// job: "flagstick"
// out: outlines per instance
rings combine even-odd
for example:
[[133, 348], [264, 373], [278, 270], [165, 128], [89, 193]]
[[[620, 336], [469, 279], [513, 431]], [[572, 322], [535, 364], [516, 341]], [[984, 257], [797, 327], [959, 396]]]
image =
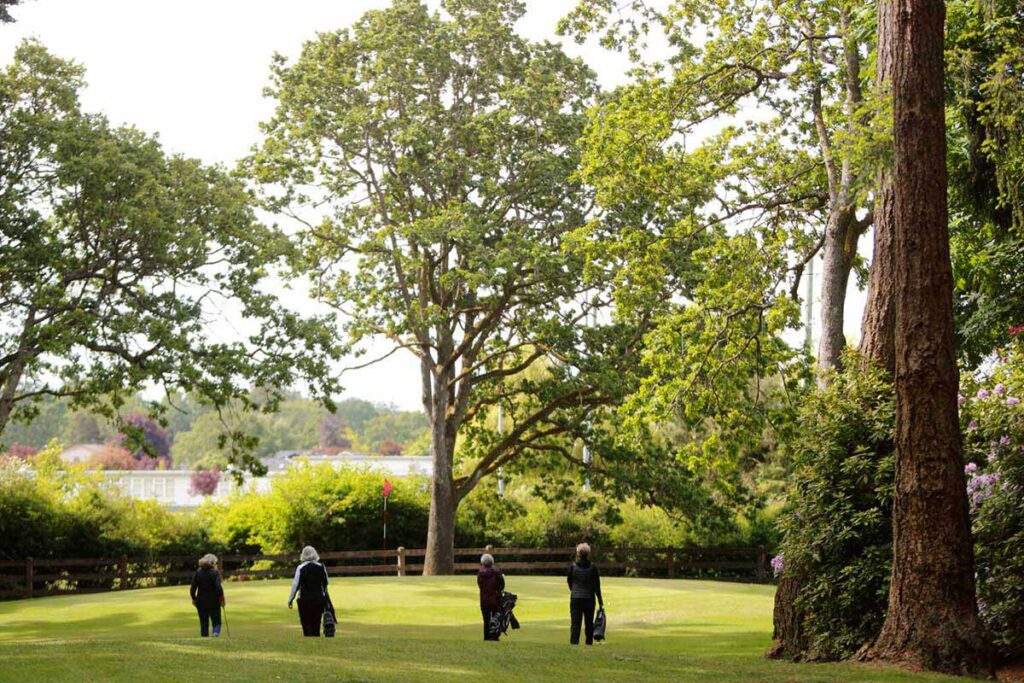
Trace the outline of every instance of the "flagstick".
[[388, 520], [387, 507], [388, 497], [386, 494], [384, 497], [383, 526], [383, 550], [386, 551], [387, 549], [387, 524]]

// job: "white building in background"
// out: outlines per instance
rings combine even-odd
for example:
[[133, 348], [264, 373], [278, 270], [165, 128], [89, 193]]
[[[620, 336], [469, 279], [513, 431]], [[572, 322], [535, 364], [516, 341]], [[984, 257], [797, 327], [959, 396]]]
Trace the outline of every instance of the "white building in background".
[[376, 456], [345, 453], [328, 456], [287, 452], [262, 460], [269, 470], [265, 477], [246, 476], [240, 486], [230, 474], [223, 473], [216, 489], [209, 497], [192, 493], [191, 485], [194, 472], [186, 470], [107, 470], [103, 472], [111, 486], [136, 499], [151, 500], [170, 507], [183, 508], [196, 507], [209, 498], [216, 500], [223, 499], [240, 490], [268, 491], [271, 487], [272, 478], [283, 474], [298, 462], [307, 462], [311, 464], [328, 463], [338, 468], [350, 468], [379, 472], [382, 478], [399, 478], [416, 475], [430, 477], [433, 471], [431, 458], [427, 456]]

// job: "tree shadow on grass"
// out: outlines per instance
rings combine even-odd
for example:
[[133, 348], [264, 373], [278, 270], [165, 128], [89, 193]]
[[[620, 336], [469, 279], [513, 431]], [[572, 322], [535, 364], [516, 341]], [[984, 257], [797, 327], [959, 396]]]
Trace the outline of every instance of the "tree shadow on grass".
[[[144, 623], [150, 623], [148, 620], [144, 622], [138, 612], [122, 612], [106, 613], [100, 616], [65, 619], [58, 623], [49, 620], [45, 621], [28, 619], [20, 620], [5, 620], [4, 627], [18, 632], [19, 640], [58, 640], [74, 637], [75, 631], [87, 631], [90, 638], [112, 636], [127, 637]], [[6, 641], [12, 643], [18, 641]], [[5, 644], [3, 640], [0, 644]]]

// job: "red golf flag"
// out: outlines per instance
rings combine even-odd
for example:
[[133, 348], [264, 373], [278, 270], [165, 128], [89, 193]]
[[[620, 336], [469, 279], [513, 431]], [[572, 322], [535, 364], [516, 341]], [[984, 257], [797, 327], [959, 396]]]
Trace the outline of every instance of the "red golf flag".
[[384, 481], [383, 490], [382, 494], [384, 498], [388, 497], [393, 488], [390, 482], [386, 478]]

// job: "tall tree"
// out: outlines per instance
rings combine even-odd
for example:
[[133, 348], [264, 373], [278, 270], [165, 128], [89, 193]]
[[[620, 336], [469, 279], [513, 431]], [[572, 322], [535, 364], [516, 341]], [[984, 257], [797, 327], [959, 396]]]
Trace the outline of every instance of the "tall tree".
[[893, 118], [893, 223], [896, 476], [893, 515], [893, 567], [888, 608], [883, 628], [871, 649], [872, 658], [909, 663], [951, 673], [990, 674], [992, 653], [977, 612], [973, 559], [957, 410], [958, 374], [954, 352], [952, 308], [952, 283], [948, 230], [944, 75], [944, 3], [931, 0], [893, 0], [891, 9], [882, 4], [886, 17], [885, 35], [891, 38]]
[[[445, 19], [417, 0], [395, 0], [388, 9], [366, 13], [351, 29], [325, 34], [306, 44], [296, 64], [275, 61], [271, 94], [279, 101], [275, 116], [263, 127], [267, 138], [248, 163], [251, 175], [267, 185], [269, 207], [290, 214], [301, 223], [295, 265], [312, 279], [314, 295], [346, 314], [344, 330], [353, 346], [375, 336], [415, 355], [419, 362], [422, 402], [430, 427], [434, 465], [425, 574], [451, 573], [454, 565], [454, 515], [460, 500], [497, 467], [568, 427], [547, 422], [557, 410], [595, 401], [593, 389], [571, 377], [566, 364], [550, 366], [565, 382], [548, 392], [536, 390], [530, 413], [521, 415], [503, 439], [490, 441], [456, 472], [455, 447], [461, 428], [503, 397], [502, 380], [517, 375], [577, 340], [572, 327], [585, 316], [578, 264], [562, 249], [562, 237], [583, 222], [587, 199], [572, 176], [579, 163], [578, 139], [595, 89], [593, 74], [579, 61], [569, 59], [556, 45], [527, 42], [513, 28], [525, 9], [517, 0], [444, 0]], [[315, 216], [315, 208], [328, 206], [326, 215]]]
[[[252, 407], [246, 384], [281, 387], [268, 393], [261, 407], [272, 409], [287, 386], [305, 378], [325, 393], [334, 388], [325, 361], [333, 348], [319, 321], [302, 319], [286, 309], [264, 288], [265, 276], [281, 257], [281, 236], [256, 221], [245, 188], [221, 169], [205, 167], [193, 160], [165, 154], [156, 140], [132, 128], [114, 128], [102, 117], [84, 114], [77, 103], [83, 75], [81, 67], [51, 55], [39, 43], [25, 42], [17, 49], [13, 63], [0, 73], [0, 435], [13, 416], [29, 418], [42, 397], [67, 397], [72, 408], [90, 406], [110, 416], [139, 388], [154, 385], [195, 394], [218, 408], [236, 400]], [[212, 325], [226, 308], [235, 308], [253, 331], [247, 339], [232, 342]]]
[[[701, 204], [704, 226], [722, 223], [741, 230], [752, 225], [800, 232], [804, 238], [783, 245], [789, 252], [792, 297], [796, 297], [804, 267], [819, 253], [823, 258], [821, 322], [817, 363], [822, 370], [838, 366], [846, 343], [843, 328], [850, 276], [858, 262], [858, 241], [872, 223], [870, 93], [865, 93], [866, 71], [862, 63], [869, 49], [872, 31], [864, 25], [864, 4], [849, 0], [791, 1], [752, 5], [745, 0], [722, 2], [670, 2], [661, 10], [646, 2], [609, 3], [602, 0], [582, 0], [561, 26], [581, 38], [591, 32], [603, 32], [605, 41], [641, 54], [644, 37], [654, 26], [662, 29], [673, 52], [671, 59], [642, 65], [633, 87], [623, 88], [614, 106], [632, 108], [634, 116], [622, 119], [615, 157], [632, 156], [623, 147], [656, 150], [678, 140], [691, 157], [712, 155], [719, 163], [711, 172], [715, 187], [676, 200]], [[652, 184], [648, 192], [681, 195], [695, 183], [678, 177], [673, 184]], [[667, 119], [659, 135], [648, 129], [647, 121]], [[725, 131], [709, 135], [710, 124]]]

